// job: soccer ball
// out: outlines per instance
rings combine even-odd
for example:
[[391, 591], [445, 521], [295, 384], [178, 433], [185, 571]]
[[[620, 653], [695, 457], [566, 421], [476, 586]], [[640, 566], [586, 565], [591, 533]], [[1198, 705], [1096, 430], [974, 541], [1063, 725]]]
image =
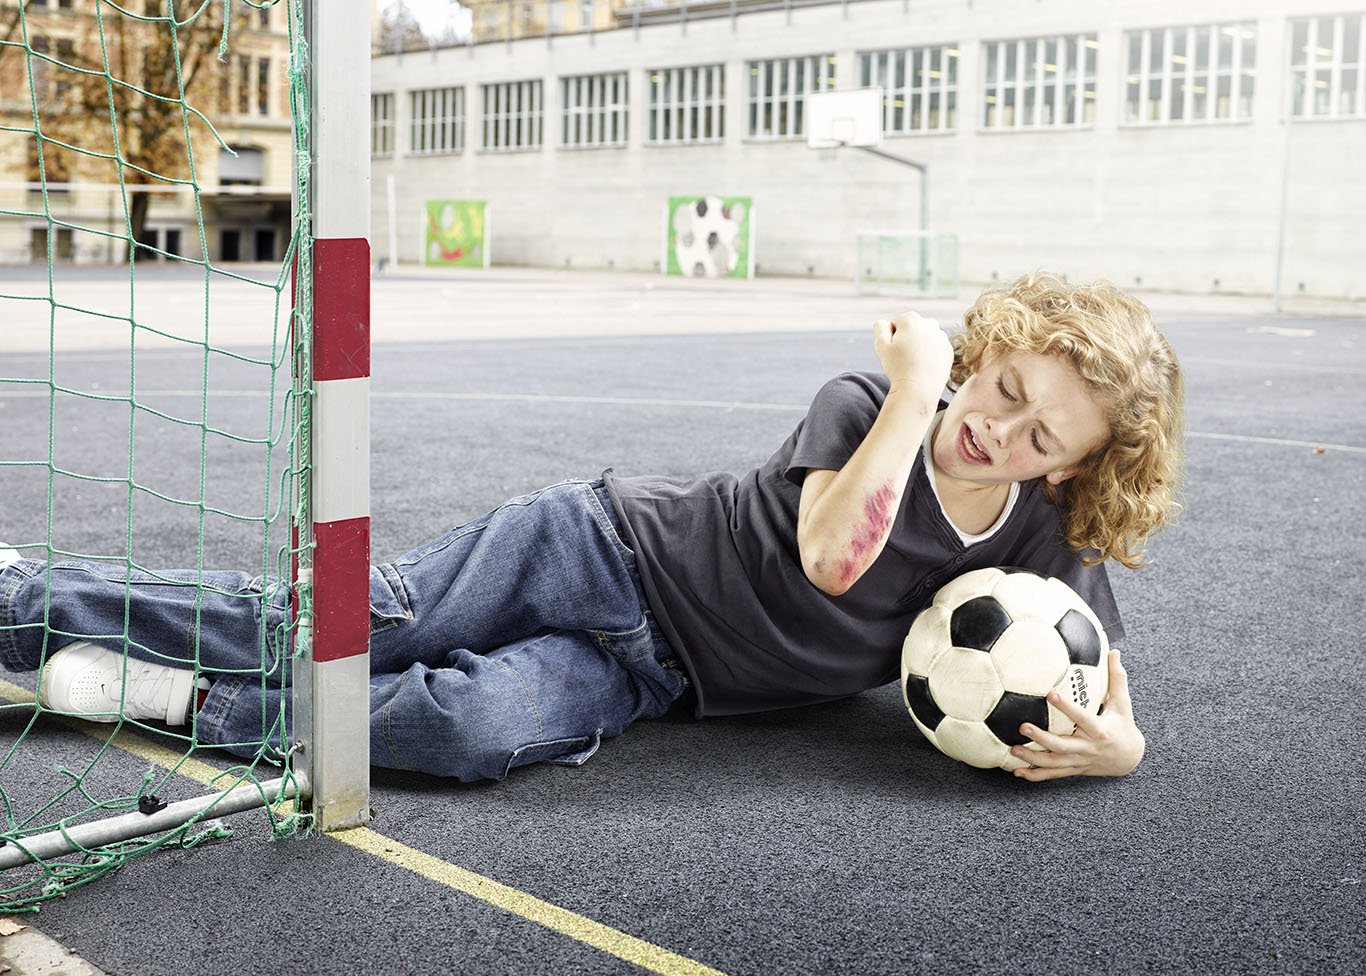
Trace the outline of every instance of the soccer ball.
[[1108, 692], [1107, 641], [1104, 629], [1089, 606], [1064, 582], [1026, 570], [1006, 567], [977, 570], [960, 576], [938, 590], [931, 605], [917, 616], [904, 643], [902, 657], [903, 698], [917, 726], [940, 752], [976, 767], [1012, 770], [1026, 764], [1008, 751], [1014, 745], [1041, 748], [1018, 731], [1024, 721], [1059, 735], [1071, 735], [1076, 725], [1045, 699], [1054, 689], [1094, 715]]

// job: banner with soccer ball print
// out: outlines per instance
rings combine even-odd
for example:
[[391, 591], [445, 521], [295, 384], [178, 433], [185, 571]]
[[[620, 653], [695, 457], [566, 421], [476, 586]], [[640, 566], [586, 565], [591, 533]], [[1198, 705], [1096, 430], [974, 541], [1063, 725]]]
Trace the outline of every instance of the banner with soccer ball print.
[[754, 274], [754, 223], [752, 197], [675, 196], [668, 199], [664, 269], [666, 274], [686, 276], [752, 278]]

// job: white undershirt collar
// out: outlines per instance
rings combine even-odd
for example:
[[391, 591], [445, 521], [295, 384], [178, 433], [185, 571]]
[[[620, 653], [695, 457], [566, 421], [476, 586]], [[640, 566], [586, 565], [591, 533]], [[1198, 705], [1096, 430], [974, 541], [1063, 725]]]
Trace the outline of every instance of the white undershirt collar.
[[1011, 513], [1019, 495], [1020, 487], [1018, 482], [1011, 483], [1007, 500], [1000, 515], [994, 523], [981, 533], [973, 534], [964, 531], [955, 524], [945, 509], [936, 482], [932, 451], [932, 442], [946, 411], [940, 410], [929, 427], [922, 444], [925, 471], [936, 500], [947, 522], [954, 530], [966, 547], [988, 539], [1002, 527]]

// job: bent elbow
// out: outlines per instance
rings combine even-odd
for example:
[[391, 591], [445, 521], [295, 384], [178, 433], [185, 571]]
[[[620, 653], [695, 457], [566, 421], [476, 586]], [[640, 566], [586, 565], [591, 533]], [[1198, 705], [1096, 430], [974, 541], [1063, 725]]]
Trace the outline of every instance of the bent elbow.
[[803, 570], [809, 582], [818, 589], [827, 595], [837, 597], [843, 595], [852, 585], [856, 578], [844, 571], [837, 563], [832, 569], [832, 561], [817, 554], [809, 557], [803, 551], [802, 558]]

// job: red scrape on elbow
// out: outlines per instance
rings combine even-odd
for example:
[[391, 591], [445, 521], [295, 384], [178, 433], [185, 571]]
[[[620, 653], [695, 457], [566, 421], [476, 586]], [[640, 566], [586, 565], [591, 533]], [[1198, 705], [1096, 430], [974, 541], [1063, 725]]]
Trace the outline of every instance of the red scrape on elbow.
[[850, 539], [848, 553], [839, 563], [839, 582], [842, 589], [847, 589], [861, 576], [884, 541], [892, 522], [895, 493], [890, 484], [885, 484], [869, 494], [865, 500], [863, 521], [858, 525]]

